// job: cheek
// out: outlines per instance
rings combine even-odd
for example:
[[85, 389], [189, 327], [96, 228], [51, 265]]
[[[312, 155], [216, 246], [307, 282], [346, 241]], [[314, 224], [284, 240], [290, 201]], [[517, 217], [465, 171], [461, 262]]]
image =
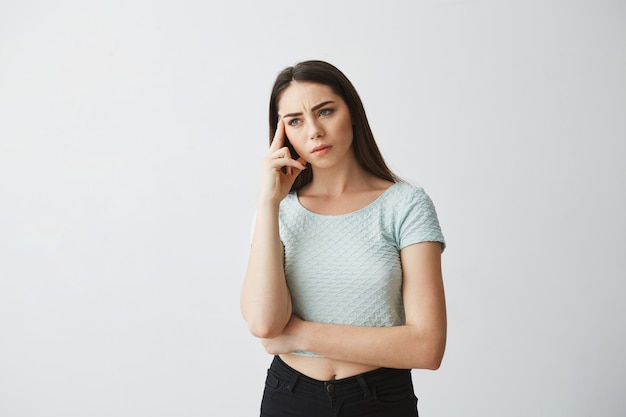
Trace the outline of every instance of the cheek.
[[351, 124], [350, 120], [343, 122], [339, 127], [340, 132], [341, 130], [341, 136], [348, 138], [346, 137], [349, 137], [351, 141], [353, 138], [354, 132], [353, 127], [355, 127]]
[[306, 161], [308, 162], [306, 149], [301, 147], [295, 146], [292, 145], [294, 149], [297, 153], [299, 157], [302, 157]]

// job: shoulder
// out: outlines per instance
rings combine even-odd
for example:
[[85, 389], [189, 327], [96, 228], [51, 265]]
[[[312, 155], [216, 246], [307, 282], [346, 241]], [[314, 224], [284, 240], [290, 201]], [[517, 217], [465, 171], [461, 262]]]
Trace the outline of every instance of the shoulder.
[[302, 209], [299, 203], [296, 191], [292, 191], [282, 200], [279, 206], [279, 220], [281, 223], [296, 223], [301, 220], [302, 216]]
[[408, 205], [415, 206], [415, 205], [432, 204], [432, 202], [429, 196], [426, 192], [423, 187], [411, 183], [403, 182], [399, 182], [388, 188], [389, 199], [394, 206], [398, 208]]
[[443, 248], [445, 245], [434, 204], [426, 192], [423, 187], [409, 183], [403, 182], [399, 182], [392, 187], [387, 204], [391, 213], [390, 217], [394, 219], [394, 226], [397, 245], [401, 249], [414, 243], [425, 241], [437, 241], [442, 243]]
[[297, 192], [295, 191], [290, 191], [283, 199], [280, 204], [279, 207], [281, 211], [288, 210], [292, 210], [296, 207], [298, 202], [297, 197]]
[[445, 248], [445, 242], [434, 205], [430, 197], [421, 186], [408, 183], [398, 183], [393, 187], [394, 197], [392, 208], [398, 226], [396, 235], [399, 249], [401, 249], [414, 243], [429, 241], [440, 242], [442, 249]]

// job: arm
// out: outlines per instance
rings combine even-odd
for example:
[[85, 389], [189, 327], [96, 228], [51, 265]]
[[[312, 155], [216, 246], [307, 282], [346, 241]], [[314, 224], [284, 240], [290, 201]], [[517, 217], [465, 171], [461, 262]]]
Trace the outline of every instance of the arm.
[[[263, 160], [262, 182], [253, 237], [247, 270], [241, 293], [241, 310], [252, 334], [260, 338], [274, 337], [281, 334], [291, 315], [291, 297], [286, 283], [283, 263], [284, 251], [279, 237], [278, 214], [280, 203], [289, 191], [297, 176], [305, 167], [301, 162], [292, 159], [288, 149], [284, 146], [284, 123], [280, 119], [274, 139], [267, 154]], [[287, 167], [286, 173], [280, 172], [283, 166]]]
[[406, 247], [400, 252], [403, 271], [403, 296], [407, 325], [381, 328], [351, 326], [306, 322], [294, 317], [289, 323], [280, 337], [263, 341], [269, 353], [277, 354], [300, 350], [313, 351], [331, 359], [392, 368], [410, 368], [437, 369], [440, 365], [445, 348], [446, 338], [446, 317], [445, 300], [441, 269], [441, 245], [436, 242], [424, 242]]
[[291, 299], [285, 278], [283, 264], [283, 248], [278, 235], [278, 208], [268, 204], [259, 204], [247, 270], [241, 294], [241, 307], [243, 316], [247, 323], [251, 332], [254, 336], [263, 338], [276, 336], [281, 334], [291, 315]]

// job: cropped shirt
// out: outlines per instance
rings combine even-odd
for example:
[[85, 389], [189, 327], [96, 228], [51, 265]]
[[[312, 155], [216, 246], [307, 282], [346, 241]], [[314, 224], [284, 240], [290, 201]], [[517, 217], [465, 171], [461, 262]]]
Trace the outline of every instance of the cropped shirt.
[[[338, 215], [323, 215], [311, 212], [301, 205], [295, 192], [289, 193], [281, 203], [279, 213], [280, 238], [284, 246], [286, 280], [292, 297], [293, 313], [306, 321], [375, 327], [388, 327], [406, 324], [402, 295], [402, 268], [400, 260], [400, 250], [412, 244], [427, 241], [441, 242], [443, 251], [445, 244], [433, 203], [422, 188], [406, 183], [395, 183], [370, 204], [354, 212]], [[303, 355], [318, 356], [309, 352], [294, 352]]]

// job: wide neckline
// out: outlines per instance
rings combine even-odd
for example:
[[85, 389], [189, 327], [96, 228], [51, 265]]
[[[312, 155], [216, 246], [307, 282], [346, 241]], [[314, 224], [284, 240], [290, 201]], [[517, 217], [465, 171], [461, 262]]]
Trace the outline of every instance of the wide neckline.
[[392, 188], [393, 188], [400, 183], [393, 183], [372, 201], [366, 205], [356, 210], [350, 212], [338, 214], [323, 214], [315, 212], [307, 208], [300, 202], [299, 197], [297, 191], [293, 193], [293, 198], [295, 198], [296, 205], [302, 210], [312, 215], [316, 216], [332, 218], [336, 218], [354, 215], [361, 213], [368, 210], [373, 207], [379, 204]]

